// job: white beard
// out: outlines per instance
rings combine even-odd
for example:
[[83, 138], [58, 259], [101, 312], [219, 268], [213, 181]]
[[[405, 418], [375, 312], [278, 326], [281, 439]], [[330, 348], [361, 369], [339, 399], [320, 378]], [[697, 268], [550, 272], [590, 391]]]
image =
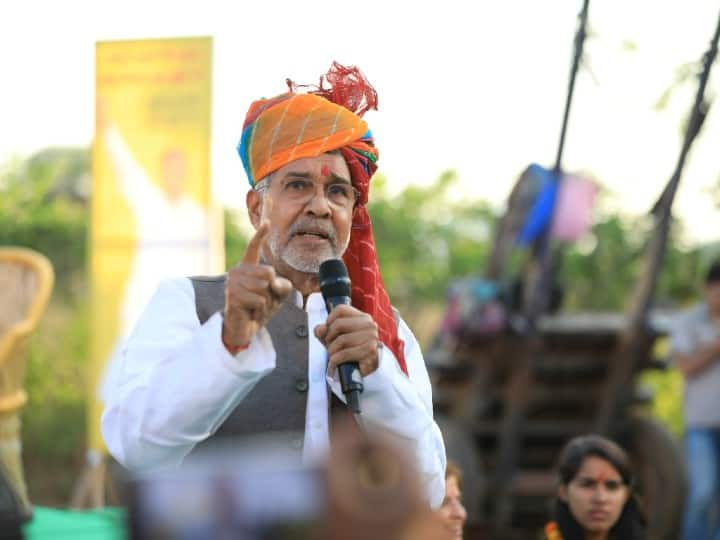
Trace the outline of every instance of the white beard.
[[329, 259], [341, 257], [347, 248], [349, 241], [349, 237], [346, 241], [343, 246], [337, 246], [335, 238], [330, 238], [325, 245], [313, 250], [302, 249], [293, 243], [292, 239], [283, 245], [283, 243], [279, 233], [275, 232], [270, 234], [267, 242], [271, 252], [275, 258], [281, 260], [290, 267], [297, 271], [312, 274], [318, 274], [321, 263]]
[[318, 273], [320, 265], [324, 260], [334, 257], [335, 255], [332, 245], [328, 242], [322, 249], [310, 251], [300, 249], [290, 243], [281, 246], [281, 240], [278, 233], [272, 233], [268, 239], [268, 244], [271, 252], [275, 258], [281, 260], [286, 264], [295, 270], [306, 273]]

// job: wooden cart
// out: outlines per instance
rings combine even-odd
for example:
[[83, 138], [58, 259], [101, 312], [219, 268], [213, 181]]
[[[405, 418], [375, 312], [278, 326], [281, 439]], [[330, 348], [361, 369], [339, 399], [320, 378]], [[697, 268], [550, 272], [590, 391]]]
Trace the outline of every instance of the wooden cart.
[[[446, 357], [435, 363], [431, 354], [428, 359], [434, 390], [435, 413], [445, 436], [449, 457], [458, 462], [465, 473], [465, 494], [470, 516], [470, 538], [490, 537], [498, 539], [534, 538], [549, 515], [549, 505], [556, 488], [554, 466], [562, 446], [573, 436], [594, 432], [603, 432], [615, 439], [630, 452], [638, 479], [638, 487], [650, 517], [651, 539], [677, 539], [685, 491], [683, 467], [676, 443], [664, 429], [640, 411], [653, 397], [637, 385], [637, 376], [643, 369], [663, 369], [665, 364], [652, 357], [653, 343], [666, 331], [667, 316], [651, 316], [652, 325], [630, 364], [622, 365], [623, 356], [617, 354], [627, 321], [622, 315], [596, 313], [543, 317], [540, 321], [540, 346], [536, 359], [528, 370], [524, 340], [510, 331], [491, 339], [460, 339], [449, 362]], [[603, 417], [611, 410], [609, 422]]]

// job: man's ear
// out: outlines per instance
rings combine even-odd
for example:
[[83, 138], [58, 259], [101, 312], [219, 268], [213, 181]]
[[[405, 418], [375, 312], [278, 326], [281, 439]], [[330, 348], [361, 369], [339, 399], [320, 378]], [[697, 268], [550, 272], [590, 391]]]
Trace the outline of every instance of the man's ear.
[[560, 500], [566, 503], [567, 503], [567, 487], [565, 484], [561, 484], [558, 488], [558, 496]]
[[246, 195], [246, 204], [250, 221], [256, 230], [258, 229], [262, 221], [263, 197], [257, 190], [249, 189]]

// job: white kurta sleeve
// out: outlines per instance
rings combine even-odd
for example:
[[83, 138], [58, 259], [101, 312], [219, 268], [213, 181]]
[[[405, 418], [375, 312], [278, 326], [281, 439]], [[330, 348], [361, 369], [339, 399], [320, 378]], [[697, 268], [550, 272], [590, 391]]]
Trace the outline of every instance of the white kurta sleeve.
[[[409, 375], [403, 373], [394, 355], [388, 347], [382, 347], [378, 369], [364, 378], [364, 390], [361, 396], [361, 408], [364, 426], [370, 431], [376, 429], [394, 438], [415, 457], [416, 466], [428, 501], [433, 508], [439, 508], [445, 495], [445, 482], [446, 454], [441, 432], [433, 418], [432, 393], [430, 380], [420, 347], [408, 326], [400, 319], [399, 324], [399, 335], [405, 344], [405, 358]], [[337, 374], [333, 378], [328, 377], [328, 381], [334, 393], [345, 403]]]
[[218, 312], [201, 325], [197, 317], [192, 283], [184, 278], [165, 281], [161, 283], [122, 350], [117, 384], [111, 391], [102, 419], [102, 432], [109, 451], [120, 463], [132, 470], [143, 470], [178, 465], [196, 444], [213, 434], [259, 380], [275, 368], [275, 351], [268, 332], [263, 328], [254, 338], [249, 348], [234, 356], [228, 353], [221, 341], [222, 317]]

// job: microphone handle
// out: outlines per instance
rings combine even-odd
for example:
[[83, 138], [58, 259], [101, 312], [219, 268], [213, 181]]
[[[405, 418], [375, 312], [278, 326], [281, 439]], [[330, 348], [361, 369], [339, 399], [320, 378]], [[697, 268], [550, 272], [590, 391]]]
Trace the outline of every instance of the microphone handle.
[[[342, 390], [346, 398], [348, 407], [356, 414], [360, 414], [359, 394], [362, 393], [364, 388], [358, 361], [349, 361], [338, 365], [339, 376]], [[329, 313], [335, 307], [339, 305], [351, 305], [351, 299], [346, 296], [336, 296], [327, 298], [326, 305]]]
[[342, 390], [346, 398], [348, 407], [356, 414], [360, 413], [359, 397], [364, 388], [358, 362], [346, 362], [338, 366], [339, 376], [341, 384]]

